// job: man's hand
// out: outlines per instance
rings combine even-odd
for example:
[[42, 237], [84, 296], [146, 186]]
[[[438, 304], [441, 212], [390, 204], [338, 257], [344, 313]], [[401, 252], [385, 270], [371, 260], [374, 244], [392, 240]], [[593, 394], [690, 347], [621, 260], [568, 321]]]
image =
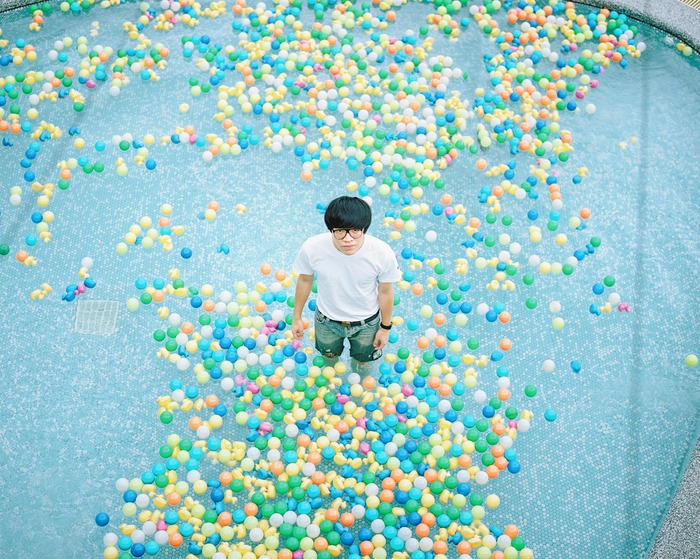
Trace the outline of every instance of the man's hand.
[[302, 318], [294, 318], [292, 324], [292, 332], [295, 339], [300, 340], [303, 338], [304, 332], [304, 324]]
[[388, 341], [389, 331], [384, 329], [380, 328], [377, 332], [374, 339], [373, 346], [378, 350], [383, 349], [386, 345]]

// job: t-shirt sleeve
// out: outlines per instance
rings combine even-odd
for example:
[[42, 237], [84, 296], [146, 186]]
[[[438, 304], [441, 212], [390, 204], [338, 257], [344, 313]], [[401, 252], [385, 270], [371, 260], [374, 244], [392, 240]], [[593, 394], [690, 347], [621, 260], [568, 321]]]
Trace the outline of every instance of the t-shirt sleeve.
[[308, 242], [305, 242], [302, 246], [293, 264], [293, 270], [297, 272], [298, 274], [313, 275], [314, 271], [311, 265], [310, 256], [308, 246]]
[[399, 267], [397, 259], [392, 249], [386, 244], [381, 251], [381, 268], [377, 278], [380, 283], [392, 283], [402, 279], [402, 273]]

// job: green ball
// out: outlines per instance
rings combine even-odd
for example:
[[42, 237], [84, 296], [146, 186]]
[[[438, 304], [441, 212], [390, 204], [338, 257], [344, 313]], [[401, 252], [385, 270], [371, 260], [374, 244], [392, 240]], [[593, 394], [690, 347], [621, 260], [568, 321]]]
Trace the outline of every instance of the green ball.
[[84, 104], [80, 102], [76, 102], [75, 104], [74, 102], [73, 109], [77, 112], [82, 112], [84, 108]]
[[534, 277], [533, 275], [528, 273], [528, 274], [523, 275], [523, 276], [522, 280], [525, 285], [532, 285], [534, 282]]
[[154, 332], [153, 336], [156, 341], [160, 342], [164, 340], [166, 335], [164, 331], [160, 329], [159, 329]]
[[5, 244], [0, 244], [0, 255], [4, 256], [10, 253], [10, 249], [9, 245]]
[[536, 299], [533, 297], [529, 297], [526, 301], [525, 303], [527, 308], [532, 310], [536, 308], [538, 303]]
[[614, 277], [610, 275], [609, 275], [605, 277], [603, 281], [605, 285], [605, 286], [610, 287], [614, 286], [616, 281]]
[[173, 420], [173, 415], [170, 411], [165, 411], [160, 415], [160, 419], [163, 424], [168, 424], [172, 422]]
[[524, 390], [526, 396], [530, 397], [534, 397], [537, 393], [537, 389], [535, 385], [527, 385]]
[[159, 453], [162, 458], [168, 458], [172, 456], [173, 448], [168, 445], [162, 445], [159, 450]]
[[127, 141], [126, 140], [122, 140], [119, 144], [120, 149], [123, 151], [127, 151], [130, 147], [130, 143]]
[[145, 304], [146, 305], [150, 304], [152, 301], [152, 297], [149, 293], [145, 292], [141, 294], [140, 299], [141, 303]]

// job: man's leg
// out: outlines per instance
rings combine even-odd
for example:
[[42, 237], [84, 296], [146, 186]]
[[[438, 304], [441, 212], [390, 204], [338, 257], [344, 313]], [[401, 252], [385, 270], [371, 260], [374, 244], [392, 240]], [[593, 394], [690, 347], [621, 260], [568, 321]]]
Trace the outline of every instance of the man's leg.
[[315, 314], [315, 347], [325, 359], [325, 366], [334, 367], [343, 351], [344, 347], [344, 339], [329, 320], [318, 313]]
[[374, 339], [380, 323], [380, 318], [378, 315], [375, 319], [360, 327], [348, 337], [350, 343], [351, 365], [351, 370], [362, 378], [364, 378], [372, 374], [375, 368], [374, 361], [378, 359], [381, 355], [381, 351], [376, 350], [374, 346]]

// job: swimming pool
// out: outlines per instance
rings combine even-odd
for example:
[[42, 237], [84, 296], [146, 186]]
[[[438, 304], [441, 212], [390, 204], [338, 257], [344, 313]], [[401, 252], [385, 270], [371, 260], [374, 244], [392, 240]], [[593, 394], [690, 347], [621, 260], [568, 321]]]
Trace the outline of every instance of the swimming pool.
[[[471, 557], [547, 557], [579, 555], [637, 557], [648, 548], [682, 472], [684, 459], [697, 440], [698, 374], [686, 356], [698, 353], [698, 236], [694, 227], [700, 140], [692, 124], [700, 109], [698, 61], [652, 27], [611, 16], [600, 21], [608, 31], [633, 22], [647, 48], [638, 59], [629, 52], [597, 74], [585, 59], [573, 87], [524, 130], [515, 121], [531, 93], [511, 93], [497, 59], [518, 36], [495, 43], [500, 31], [528, 33], [513, 4], [485, 3], [497, 26], [471, 4], [430, 24], [440, 5], [412, 3], [395, 7], [395, 22], [384, 4], [368, 6], [374, 16], [354, 26], [335, 79], [322, 64], [276, 69], [282, 54], [308, 30], [308, 52], [326, 48], [312, 24], [318, 12], [341, 44], [352, 10], [329, 2], [291, 14], [275, 49], [262, 24], [245, 23], [230, 1], [216, 19], [202, 14], [191, 28], [181, 7], [171, 31], [156, 30], [157, 18], [138, 30], [139, 2], [63, 14], [56, 3], [38, 33], [27, 29], [33, 17], [25, 9], [0, 15], [4, 45], [2, 75], [5, 97], [0, 164], [5, 200], [0, 207], [0, 241], [11, 251], [0, 258], [4, 381], [0, 529], [5, 555], [21, 557], [149, 556], [158, 540], [160, 557], [215, 556], [246, 522], [248, 545], [274, 514], [288, 513], [261, 555], [325, 559], [328, 549], [345, 557], [406, 551], [413, 558], [465, 555], [469, 540]], [[268, 475], [255, 449], [265, 458], [277, 444], [287, 453], [306, 443], [293, 428], [247, 439], [256, 430], [253, 400], [240, 410], [236, 372], [258, 375], [256, 387], [271, 401], [283, 392], [264, 387], [285, 378], [316, 378], [311, 354], [300, 364], [280, 346], [288, 328], [263, 334], [281, 337], [267, 367], [264, 347], [244, 345], [272, 319], [279, 324], [289, 312], [291, 263], [305, 237], [322, 231], [322, 205], [346, 191], [371, 197], [375, 216], [370, 232], [395, 248], [406, 282], [397, 285], [396, 323], [380, 378], [396, 396], [395, 411], [342, 392], [340, 416], [324, 401], [319, 424], [298, 428], [315, 438], [364, 408], [374, 422], [356, 436], [378, 437], [366, 455], [335, 428], [330, 436], [358, 449], [328, 445], [317, 470], [342, 476], [346, 492], [316, 501], [328, 478], [306, 493], [309, 481], [273, 475], [280, 497], [248, 495], [248, 487], [219, 501], [221, 487], [199, 487], [197, 476], [239, 490], [222, 472]], [[555, 57], [575, 60], [598, 41], [562, 53], [561, 35], [554, 34], [549, 55], [539, 46], [521, 58], [551, 78]], [[217, 318], [226, 339], [249, 350], [211, 354], [212, 341], [188, 348], [176, 338], [191, 328], [213, 341]], [[269, 68], [252, 69], [246, 85], [241, 60], [252, 40], [269, 46]], [[340, 497], [356, 508], [351, 527], [314, 518]], [[452, 423], [447, 439], [460, 445], [446, 470], [430, 430]], [[25, 92], [34, 71], [65, 71], [35, 106], [40, 84]], [[391, 501], [378, 500], [393, 456], [404, 475]], [[285, 109], [277, 122], [256, 112], [252, 89]], [[228, 461], [223, 440], [243, 442], [255, 464]], [[188, 513], [201, 517], [208, 540], [199, 549], [191, 546]], [[289, 410], [289, 393], [272, 409], [292, 413], [325, 394], [319, 385]], [[442, 546], [441, 523], [451, 530], [472, 525], [475, 534]], [[342, 93], [361, 102], [352, 117], [330, 108]], [[398, 93], [427, 88], [416, 109], [396, 105]], [[382, 166], [364, 165], [359, 141], [367, 137]], [[432, 172], [421, 169], [418, 144], [434, 149]], [[89, 83], [79, 84], [80, 62], [97, 55]], [[338, 462], [365, 458], [356, 481]], [[237, 304], [207, 313], [205, 300], [229, 300]], [[373, 136], [350, 135], [378, 115]], [[189, 485], [171, 487], [163, 477], [171, 466], [182, 481]], [[368, 40], [383, 45], [375, 54], [351, 50]], [[157, 510], [176, 536], [148, 523]], [[414, 426], [416, 412], [430, 427], [404, 433], [399, 425]], [[153, 41], [141, 53], [130, 29]], [[406, 64], [427, 59], [410, 82]], [[286, 423], [272, 412], [262, 421], [277, 429]], [[313, 115], [294, 106], [316, 96]], [[306, 508], [318, 527], [301, 532]], [[324, 80], [313, 94], [304, 88], [315, 75]], [[440, 114], [441, 75], [449, 106]], [[221, 83], [205, 69], [223, 64]], [[110, 517], [104, 529], [94, 522], [101, 511]], [[195, 416], [210, 422], [210, 433], [199, 429]], [[353, 497], [351, 485], [375, 485]], [[202, 411], [174, 409], [190, 400]], [[328, 147], [315, 120], [325, 119]], [[397, 110], [406, 118], [405, 129], [392, 119]], [[156, 17], [165, 12], [158, 2], [149, 3]], [[431, 117], [441, 134], [429, 137]]]

